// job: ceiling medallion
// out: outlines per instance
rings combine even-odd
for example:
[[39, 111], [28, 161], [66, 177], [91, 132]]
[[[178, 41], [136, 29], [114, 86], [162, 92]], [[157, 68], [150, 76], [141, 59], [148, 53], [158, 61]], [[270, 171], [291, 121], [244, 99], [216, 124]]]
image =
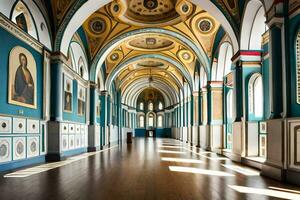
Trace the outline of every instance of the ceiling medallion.
[[145, 8], [152, 10], [152, 9], [156, 9], [158, 6], [158, 1], [156, 0], [144, 0], [143, 4]]
[[163, 67], [164, 65], [164, 63], [158, 61], [152, 60], [143, 60], [145, 61], [141, 61], [136, 64], [140, 67], [148, 67], [146, 68], [151, 67], [151, 68], [154, 67]]
[[122, 51], [118, 50], [113, 51], [108, 57], [107, 56], [108, 61], [112, 63], [116, 63], [120, 61], [122, 59], [123, 55]]
[[92, 33], [96, 34], [100, 34], [104, 32], [106, 28], [106, 24], [104, 20], [105, 19], [103, 19], [99, 17], [95, 17], [91, 19], [90, 18], [89, 24], [89, 28]]
[[177, 24], [191, 16], [193, 12], [193, 5], [189, 2], [185, 0], [180, 0], [182, 1], [176, 0], [121, 0], [119, 1], [115, 1], [110, 4], [109, 5], [112, 16], [116, 18], [125, 23], [136, 26], [149, 27], [165, 26]]
[[210, 33], [213, 29], [214, 26], [211, 20], [212, 19], [207, 18], [203, 18], [201, 19], [200, 19], [198, 24], [200, 32], [205, 34]]
[[127, 43], [127, 47], [131, 49], [143, 51], [162, 51], [171, 49], [174, 45], [174, 42], [162, 36], [157, 35], [153, 34], [146, 34], [148, 35], [144, 35], [140, 36], [128, 41]]
[[177, 55], [182, 62], [189, 64], [193, 62], [194, 58], [193, 54], [189, 51], [187, 50], [179, 50], [177, 54]]

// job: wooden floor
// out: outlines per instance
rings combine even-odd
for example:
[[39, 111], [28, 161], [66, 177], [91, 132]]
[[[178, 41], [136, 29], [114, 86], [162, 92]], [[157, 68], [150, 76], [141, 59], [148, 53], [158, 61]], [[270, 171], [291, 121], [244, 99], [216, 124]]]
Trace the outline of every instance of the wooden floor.
[[184, 145], [175, 140], [167, 139], [142, 139], [134, 139], [133, 144], [113, 147], [109, 150], [92, 154], [85, 154], [70, 162], [64, 162], [57, 165], [53, 164], [39, 166], [40, 171], [35, 168], [29, 168], [26, 172], [34, 172], [26, 177], [13, 176], [23, 174], [19, 171], [13, 174], [7, 175], [7, 173], [1, 174], [0, 181], [0, 200], [7, 200], [14, 199], [19, 200], [24, 199], [28, 200], [65, 199], [81, 199], [114, 200], [121, 199], [132, 200], [155, 199], [164, 200], [217, 199], [226, 199], [230, 200], [241, 199], [251, 199], [255, 200], [264, 199], [300, 199], [300, 188], [287, 185], [259, 176], [258, 171], [240, 166], [225, 158]]

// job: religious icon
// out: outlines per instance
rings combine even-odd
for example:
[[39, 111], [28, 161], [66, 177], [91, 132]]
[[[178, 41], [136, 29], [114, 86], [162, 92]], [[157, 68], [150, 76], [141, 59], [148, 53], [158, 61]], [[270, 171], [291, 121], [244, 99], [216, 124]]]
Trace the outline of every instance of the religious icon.
[[84, 88], [80, 86], [78, 86], [78, 115], [84, 115], [85, 113], [85, 88]]
[[23, 13], [19, 14], [16, 18], [16, 22], [17, 26], [23, 30], [24, 32], [28, 33], [28, 28], [25, 15], [23, 14], [25, 13]]
[[36, 108], [36, 64], [34, 59], [31, 53], [27, 50], [21, 47], [15, 47], [10, 53], [9, 76], [9, 97], [8, 101], [12, 104], [19, 105], [32, 108]]
[[66, 76], [64, 76], [64, 111], [71, 112], [72, 112], [72, 87], [73, 89], [72, 84], [72, 79], [71, 79]]

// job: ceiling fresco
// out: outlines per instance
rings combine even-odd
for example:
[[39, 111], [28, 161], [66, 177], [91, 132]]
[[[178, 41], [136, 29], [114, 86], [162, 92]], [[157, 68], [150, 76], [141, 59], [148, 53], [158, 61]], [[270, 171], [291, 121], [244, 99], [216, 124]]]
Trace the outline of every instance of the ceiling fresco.
[[149, 88], [145, 90], [139, 94], [137, 102], [144, 102], [146, 106], [150, 102], [154, 103], [154, 108], [157, 109], [158, 107], [159, 102], [162, 102], [160, 103], [164, 104], [164, 100], [163, 96], [160, 91], [154, 88]]

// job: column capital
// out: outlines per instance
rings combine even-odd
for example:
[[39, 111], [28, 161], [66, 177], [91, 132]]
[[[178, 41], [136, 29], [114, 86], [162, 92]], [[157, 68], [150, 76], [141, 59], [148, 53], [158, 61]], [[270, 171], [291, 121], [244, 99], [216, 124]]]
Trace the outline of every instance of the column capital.
[[60, 52], [52, 52], [51, 55], [51, 61], [52, 63], [56, 63], [60, 62], [67, 63], [67, 59], [68, 60], [65, 56], [65, 55]]
[[199, 96], [199, 91], [193, 91], [192, 95], [195, 96]]
[[223, 81], [208, 81], [207, 84], [208, 82], [207, 87], [208, 88], [217, 88], [215, 89], [219, 88], [223, 88]]
[[93, 89], [97, 88], [97, 84], [93, 81], [88, 81], [88, 84], [91, 89]]
[[100, 91], [101, 96], [108, 96], [109, 92], [108, 94], [108, 91], [102, 90], [104, 91]]
[[237, 67], [250, 66], [260, 65], [261, 63], [261, 61], [262, 51], [246, 50], [239, 50], [232, 58], [232, 63], [237, 65]]
[[269, 26], [270, 27], [276, 23], [283, 23], [284, 9], [284, 4], [285, 0], [274, 0], [274, 2], [270, 8], [266, 13], [267, 22], [266, 22]]

